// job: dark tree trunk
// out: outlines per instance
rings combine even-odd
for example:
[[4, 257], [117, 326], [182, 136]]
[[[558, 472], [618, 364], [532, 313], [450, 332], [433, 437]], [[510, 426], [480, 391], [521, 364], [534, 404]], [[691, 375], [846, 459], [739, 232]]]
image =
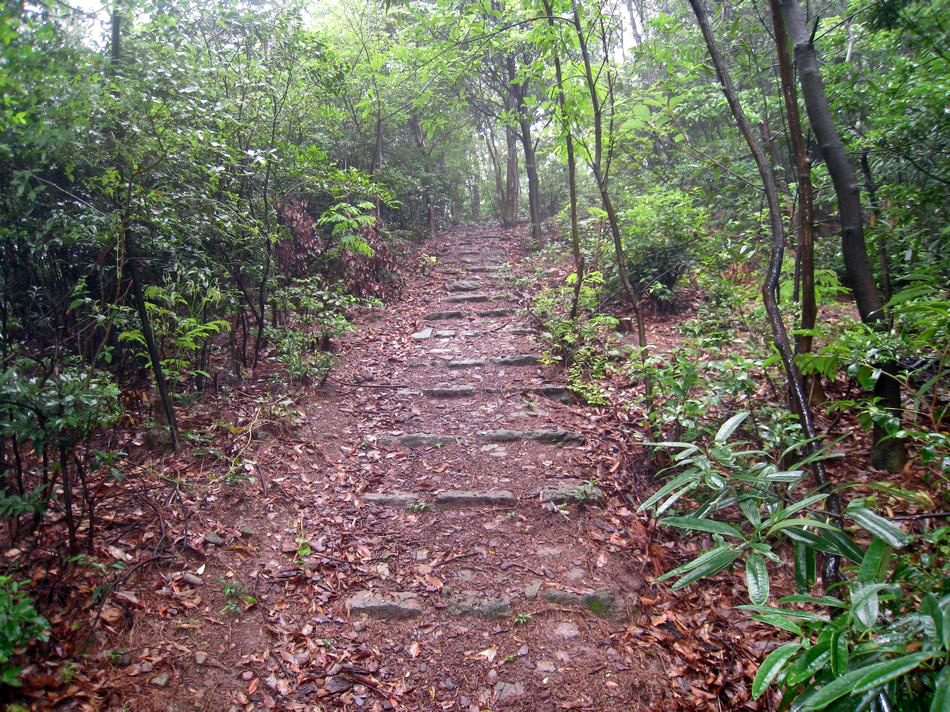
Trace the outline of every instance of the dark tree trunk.
[[[845, 267], [858, 310], [863, 322], [878, 328], [886, 324], [881, 295], [874, 280], [865, 242], [859, 187], [852, 167], [833, 121], [820, 73], [817, 54], [798, 0], [780, 0], [781, 9], [793, 46], [802, 92], [812, 129], [816, 135], [833, 184], [838, 204]], [[903, 442], [897, 439], [887, 439], [883, 428], [875, 423], [870, 457], [873, 465], [892, 471], [899, 471], [906, 462], [907, 457]], [[901, 397], [899, 384], [893, 377], [895, 363], [879, 364], [881, 374], [873, 392], [881, 406], [897, 418], [901, 417]]]
[[[754, 157], [764, 188], [768, 205], [771, 234], [771, 249], [768, 269], [761, 291], [774, 342], [782, 361], [793, 403], [803, 430], [809, 439], [812, 452], [817, 452], [817, 434], [809, 404], [794, 361], [790, 341], [774, 296], [779, 281], [784, 245], [784, 229], [774, 173], [747, 119], [715, 41], [701, 0], [689, 0], [705, 41], [723, 92], [738, 127]], [[840, 557], [827, 555], [823, 569], [823, 582], [826, 589], [840, 580]], [[816, 482], [822, 489], [830, 486], [822, 461], [818, 459], [812, 464]], [[826, 507], [832, 517], [840, 520], [840, 499], [833, 493], [826, 499]]]
[[535, 158], [535, 150], [532, 138], [531, 118], [527, 113], [525, 98], [527, 87], [526, 80], [519, 84], [513, 56], [509, 54], [506, 58], [506, 65], [508, 76], [510, 100], [517, 113], [518, 123], [525, 161], [525, 167], [528, 184], [528, 191], [529, 213], [531, 222], [532, 240], [535, 244], [540, 244], [542, 239], [541, 222], [540, 190]]

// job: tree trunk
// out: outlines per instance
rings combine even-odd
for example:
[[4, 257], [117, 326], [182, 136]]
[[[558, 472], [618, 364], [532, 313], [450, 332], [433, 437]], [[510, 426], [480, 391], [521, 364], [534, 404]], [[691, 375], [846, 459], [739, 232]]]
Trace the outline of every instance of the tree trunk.
[[489, 129], [485, 137], [488, 150], [492, 165], [495, 182], [498, 201], [498, 217], [504, 224], [506, 200], [506, 189], [494, 142], [494, 138], [492, 133]]
[[532, 138], [531, 123], [531, 117], [527, 115], [525, 98], [527, 83], [518, 84], [516, 70], [513, 56], [510, 54], [505, 58], [509, 84], [508, 91], [517, 114], [521, 140], [525, 159], [525, 167], [528, 184], [528, 195], [532, 242], [539, 246], [542, 240], [541, 221], [540, 190], [535, 158], [535, 150]]
[[512, 227], [517, 225], [519, 185], [517, 147], [517, 138], [514, 131], [509, 127], [505, 127], [507, 152], [505, 186], [505, 199], [502, 222], [505, 227]]
[[[810, 443], [810, 449], [814, 454], [818, 447], [817, 434], [809, 404], [802, 385], [799, 373], [794, 363], [790, 341], [774, 296], [780, 274], [784, 244], [784, 229], [774, 174], [762, 148], [758, 142], [742, 108], [709, 26], [702, 0], [689, 0], [705, 41], [723, 92], [737, 125], [754, 157], [764, 188], [768, 205], [771, 234], [771, 249], [768, 269], [761, 291], [776, 347], [780, 355], [793, 401], [793, 408], [797, 413], [803, 430]], [[840, 580], [840, 558], [834, 555], [827, 555], [823, 569], [823, 583], [826, 589]], [[829, 483], [822, 461], [818, 458], [812, 466], [818, 487], [829, 488]], [[833, 493], [826, 499], [826, 508], [833, 518], [840, 519], [840, 499]]]
[[[859, 187], [852, 167], [833, 121], [819, 70], [818, 58], [798, 0], [780, 0], [781, 10], [792, 41], [802, 92], [812, 129], [817, 138], [834, 187], [839, 209], [844, 263], [858, 310], [863, 322], [878, 328], [885, 326], [882, 298], [874, 281], [865, 241]], [[870, 458], [873, 465], [893, 472], [901, 470], [907, 458], [903, 442], [897, 439], [887, 439], [885, 430], [875, 422]], [[901, 397], [899, 384], [893, 377], [895, 363], [879, 364], [881, 371], [873, 395], [880, 399], [880, 405], [897, 418], [901, 417]]]
[[[577, 317], [579, 306], [579, 297], [585, 274], [585, 262], [580, 246], [577, 206], [576, 171], [576, 162], [574, 152], [574, 144], [570, 118], [567, 113], [563, 85], [563, 75], [558, 48], [555, 44], [553, 50], [558, 96], [558, 102], [562, 129], [565, 134], [567, 154], [568, 183], [570, 204], [571, 242], [576, 281], [574, 286], [570, 316], [573, 321]], [[549, 26], [554, 30], [555, 26], [550, 0], [542, 0]]]

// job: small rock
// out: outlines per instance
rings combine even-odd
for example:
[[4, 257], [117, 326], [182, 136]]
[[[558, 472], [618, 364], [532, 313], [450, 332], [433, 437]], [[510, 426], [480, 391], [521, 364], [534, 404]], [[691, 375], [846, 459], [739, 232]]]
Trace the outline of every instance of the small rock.
[[199, 651], [195, 653], [195, 661], [198, 665], [202, 665], [206, 662], [208, 657], [207, 653]]
[[434, 332], [434, 336], [437, 338], [451, 338], [457, 335], [457, 330], [447, 329], [442, 329]]
[[556, 665], [553, 661], [547, 660], [542, 660], [537, 662], [535, 668], [537, 672], [544, 673], [552, 673], [556, 671]]
[[433, 333], [433, 329], [431, 327], [427, 327], [423, 329], [410, 335], [410, 338], [415, 341], [423, 341], [431, 337]]
[[200, 576], [198, 576], [192, 573], [185, 573], [181, 575], [181, 580], [193, 586], [200, 586], [204, 583]]
[[255, 536], [255, 530], [248, 526], [242, 526], [239, 530], [240, 535], [244, 537], [251, 537]]
[[218, 546], [225, 544], [223, 538], [213, 531], [209, 531], [204, 534], [204, 541], [210, 544]]
[[518, 682], [513, 683], [504, 681], [499, 681], [494, 685], [494, 690], [497, 701], [502, 702], [515, 699], [524, 695], [525, 689], [522, 683]]
[[544, 593], [545, 600], [554, 603], [585, 608], [599, 617], [606, 619], [619, 618], [623, 613], [622, 607], [618, 605], [618, 595], [610, 589], [599, 589], [594, 591], [580, 592], [575, 592], [549, 588]]
[[568, 639], [580, 636], [579, 630], [575, 624], [571, 622], [562, 622], [555, 627], [554, 634], [560, 637]]
[[341, 675], [334, 675], [334, 676], [327, 678], [324, 684], [325, 689], [332, 693], [338, 693], [348, 690], [353, 687], [353, 682], [347, 678]]
[[450, 691], [454, 690], [458, 687], [449, 677], [442, 682], [442, 686], [444, 690]]
[[165, 687], [169, 684], [170, 677], [169, 673], [162, 673], [157, 675], [150, 680], [150, 684], [159, 687]]
[[510, 316], [513, 313], [511, 309], [503, 308], [496, 309], [477, 311], [475, 316], [488, 318]]
[[566, 651], [558, 650], [554, 653], [557, 660], [565, 664], [570, 663], [571, 659], [570, 654]]
[[542, 585], [542, 580], [534, 580], [525, 586], [524, 591], [525, 597], [530, 600], [537, 598], [540, 589]]
[[415, 561], [427, 561], [429, 554], [428, 550], [420, 549], [415, 552]]
[[243, 672], [240, 676], [242, 680], [247, 681], [251, 680], [254, 676], [254, 673], [250, 670], [248, 670]]
[[493, 669], [490, 669], [486, 676], [488, 683], [494, 683], [497, 679], [497, 671]]
[[449, 285], [449, 290], [455, 292], [469, 292], [479, 290], [483, 285], [478, 279], [469, 279], [467, 280], [460, 280]]

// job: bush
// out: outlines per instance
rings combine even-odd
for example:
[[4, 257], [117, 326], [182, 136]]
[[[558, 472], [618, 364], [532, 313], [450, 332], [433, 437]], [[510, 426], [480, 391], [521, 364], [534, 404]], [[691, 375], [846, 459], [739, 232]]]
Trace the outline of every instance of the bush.
[[22, 584], [7, 576], [0, 576], [0, 683], [12, 686], [19, 686], [20, 668], [10, 662], [12, 657], [35, 640], [48, 640], [49, 623], [38, 614], [30, 597], [20, 589]]
[[640, 295], [651, 295], [660, 307], [671, 308], [674, 302], [673, 291], [678, 281], [698, 253], [698, 238], [706, 221], [706, 210], [695, 205], [689, 195], [675, 188], [658, 189], [631, 196], [625, 201], [632, 206], [619, 213], [628, 277], [635, 292]]

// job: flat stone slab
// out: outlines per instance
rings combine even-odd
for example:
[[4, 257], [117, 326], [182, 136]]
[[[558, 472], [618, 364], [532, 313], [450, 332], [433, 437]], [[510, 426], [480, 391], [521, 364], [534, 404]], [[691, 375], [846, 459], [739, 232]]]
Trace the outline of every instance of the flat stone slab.
[[422, 500], [422, 495], [418, 493], [404, 492], [381, 493], [377, 492], [363, 494], [363, 499], [364, 503], [386, 506], [408, 507], [413, 504]]
[[494, 309], [479, 311], [476, 312], [476, 315], [480, 317], [502, 317], [511, 315], [513, 312], [513, 310], [505, 308], [500, 308], [498, 309]]
[[523, 431], [507, 429], [477, 431], [476, 435], [481, 439], [490, 442], [513, 442], [521, 440], [533, 440], [557, 444], [566, 443], [584, 443], [584, 436], [579, 433], [562, 429], [544, 429]]
[[540, 356], [532, 354], [514, 354], [512, 355], [504, 355], [491, 358], [491, 362], [498, 365], [513, 366], [527, 366], [539, 364], [541, 360]]
[[423, 394], [430, 397], [441, 398], [467, 397], [475, 394], [476, 388], [470, 385], [461, 385], [457, 386], [437, 387], [423, 390]]
[[410, 335], [410, 338], [415, 341], [423, 341], [431, 337], [433, 333], [432, 327], [427, 327], [423, 329]]
[[543, 597], [548, 602], [587, 609], [600, 618], [615, 620], [623, 616], [623, 611], [620, 605], [616, 592], [606, 588], [589, 591], [574, 592], [553, 588], [549, 588], [544, 591]]
[[396, 436], [388, 435], [380, 436], [377, 441], [382, 444], [387, 445], [397, 443], [405, 447], [411, 448], [420, 447], [437, 447], [457, 444], [458, 440], [453, 436], [442, 435], [427, 433], [408, 433]]
[[542, 503], [564, 504], [575, 503], [584, 503], [602, 506], [606, 503], [606, 499], [601, 489], [587, 482], [579, 480], [566, 480], [556, 485], [540, 490], [539, 496]]
[[502, 271], [504, 268], [500, 265], [494, 265], [474, 264], [464, 268], [471, 273], [486, 273]]
[[441, 329], [434, 332], [434, 336], [437, 338], [450, 338], [456, 336], [458, 330], [450, 329]]
[[480, 367], [487, 365], [487, 361], [484, 359], [462, 359], [458, 360], [449, 361], [445, 364], [447, 368], [454, 370], [463, 370]]
[[449, 303], [463, 303], [486, 302], [490, 301], [494, 298], [492, 295], [481, 293], [479, 294], [472, 293], [468, 294], [459, 294], [446, 297], [443, 301]]
[[460, 260], [461, 263], [471, 265], [477, 265], [481, 266], [487, 264], [489, 260], [494, 259], [506, 259], [504, 258], [493, 258], [489, 256], [474, 256], [470, 257], [462, 257]]
[[568, 403], [574, 401], [574, 395], [567, 387], [555, 385], [548, 385], [546, 386], [531, 387], [527, 389], [528, 392], [550, 398], [564, 403]]
[[536, 333], [534, 329], [526, 327], [513, 327], [508, 330], [510, 334], [517, 335], [532, 335]]
[[447, 311], [439, 311], [428, 313], [423, 316], [424, 320], [432, 321], [456, 319], [460, 319], [465, 318], [465, 314], [460, 311], [454, 311], [451, 310]]
[[369, 591], [360, 591], [347, 599], [346, 604], [347, 612], [351, 615], [363, 615], [373, 618], [388, 620], [413, 618], [422, 614], [422, 607], [414, 593], [410, 592], [395, 592], [386, 594]]
[[494, 694], [498, 702], [504, 702], [516, 699], [522, 697], [525, 693], [525, 688], [522, 682], [517, 682], [497, 681], [494, 687]]
[[513, 492], [506, 490], [474, 491], [460, 490], [449, 490], [437, 494], [434, 501], [437, 506], [452, 508], [461, 508], [479, 506], [513, 506], [517, 503]]
[[484, 286], [478, 279], [471, 279], [469, 280], [460, 280], [449, 285], [449, 291], [456, 292], [465, 292], [476, 291]]
[[448, 610], [455, 615], [464, 615], [488, 618], [504, 618], [510, 616], [512, 611], [510, 600], [506, 597], [490, 597], [476, 591], [465, 591], [450, 597], [447, 603]]

